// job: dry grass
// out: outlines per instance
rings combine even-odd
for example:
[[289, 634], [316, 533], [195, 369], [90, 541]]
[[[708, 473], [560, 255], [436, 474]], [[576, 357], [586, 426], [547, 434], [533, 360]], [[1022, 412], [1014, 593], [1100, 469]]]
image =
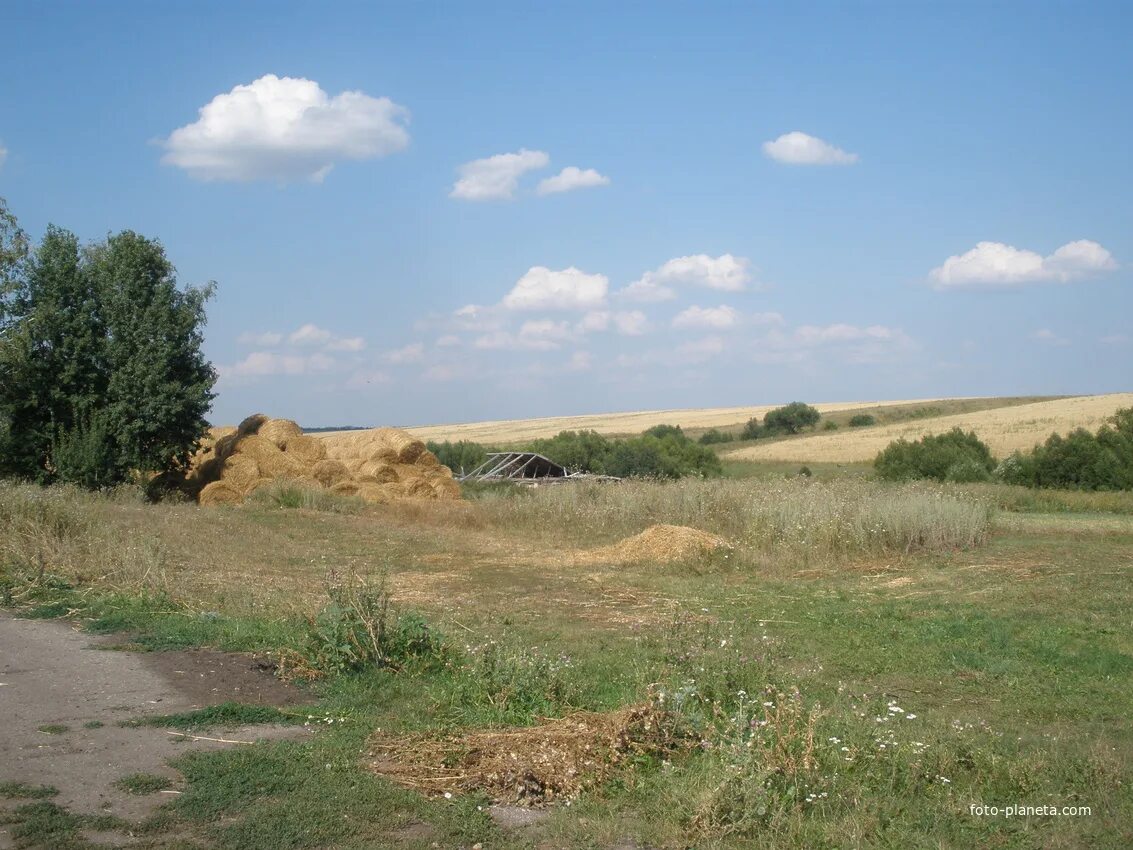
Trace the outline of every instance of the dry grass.
[[[419, 426], [407, 429], [420, 440], [451, 441], [465, 440], [491, 445], [520, 443], [535, 439], [551, 437], [565, 430], [593, 430], [606, 435], [636, 434], [658, 424], [678, 424], [686, 430], [741, 426], [752, 417], [761, 417], [780, 404], [753, 406], [698, 409], [673, 409], [514, 420], [504, 420], [473, 423]], [[863, 408], [883, 408], [906, 405], [933, 404], [943, 399], [921, 400], [869, 401], [823, 403], [812, 405], [824, 414]], [[352, 432], [328, 432], [325, 437]]]
[[973, 431], [988, 444], [997, 456], [1004, 456], [1016, 450], [1028, 450], [1054, 432], [1064, 433], [1080, 427], [1094, 430], [1119, 408], [1133, 406], [1133, 393], [1118, 393], [1098, 396], [1082, 396], [995, 409], [809, 436], [803, 438], [750, 445], [727, 452], [724, 456], [729, 460], [811, 462], [855, 462], [870, 461], [894, 439], [918, 439], [925, 435], [945, 432], [955, 427]]

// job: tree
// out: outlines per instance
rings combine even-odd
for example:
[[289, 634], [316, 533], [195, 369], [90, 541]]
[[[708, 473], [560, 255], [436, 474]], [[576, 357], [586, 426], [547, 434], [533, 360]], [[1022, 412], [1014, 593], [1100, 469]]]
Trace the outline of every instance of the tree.
[[926, 436], [913, 442], [902, 439], [891, 442], [875, 459], [874, 465], [879, 477], [888, 480], [905, 480], [927, 478], [942, 481], [964, 482], [989, 480], [996, 464], [987, 445], [980, 441], [974, 432], [965, 433], [958, 427], [948, 432]]
[[[47, 483], [59, 479], [94, 488], [123, 482], [139, 472], [163, 472], [182, 466], [207, 426], [204, 418], [213, 397], [214, 371], [201, 352], [205, 305], [214, 287], [179, 289], [174, 270], [159, 243], [127, 231], [82, 250], [74, 234], [51, 226], [36, 251], [7, 278], [0, 329], [0, 361], [4, 379], [0, 387], [0, 472]], [[7, 209], [0, 208], [1, 231]]]
[[801, 402], [794, 402], [768, 412], [764, 417], [763, 426], [765, 431], [772, 434], [798, 434], [805, 428], [815, 426], [820, 418], [820, 413], [813, 407]]

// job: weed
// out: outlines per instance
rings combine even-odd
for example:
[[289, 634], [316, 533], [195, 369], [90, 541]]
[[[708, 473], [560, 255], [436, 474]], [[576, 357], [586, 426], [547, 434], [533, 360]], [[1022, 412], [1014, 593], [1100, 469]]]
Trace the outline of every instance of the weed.
[[11, 799], [39, 799], [58, 795], [59, 790], [53, 786], [33, 785], [16, 781], [0, 782], [0, 798]]
[[221, 704], [192, 711], [167, 715], [149, 716], [126, 721], [120, 725], [131, 726], [147, 726], [185, 730], [202, 729], [220, 726], [236, 726], [270, 724], [288, 724], [298, 722], [299, 715], [286, 713], [274, 707], [258, 705], [247, 705], [230, 701]]
[[38, 727], [38, 731], [50, 735], [58, 735], [65, 734], [71, 730], [68, 726], [61, 724], [48, 724]]

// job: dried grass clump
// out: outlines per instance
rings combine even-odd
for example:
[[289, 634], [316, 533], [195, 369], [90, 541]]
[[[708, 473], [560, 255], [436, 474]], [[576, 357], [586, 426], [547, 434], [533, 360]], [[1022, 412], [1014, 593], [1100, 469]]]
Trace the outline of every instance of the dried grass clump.
[[380, 732], [370, 738], [368, 769], [403, 786], [428, 794], [483, 792], [500, 803], [536, 806], [560, 800], [570, 800], [611, 777], [615, 771], [638, 756], [664, 754], [681, 746], [663, 712], [645, 704], [607, 713], [581, 712], [531, 727], [474, 731], [460, 736], [438, 737], [428, 734], [404, 735]]
[[719, 549], [731, 549], [730, 544], [722, 537], [697, 529], [684, 526], [658, 524], [612, 545], [584, 552], [584, 559], [615, 564], [647, 562], [658, 563], [669, 563], [685, 561], [705, 556]]
[[452, 500], [461, 498], [459, 485], [453, 480], [451, 471], [426, 450], [423, 443], [405, 432], [390, 428], [351, 433], [332, 441], [305, 434], [294, 421], [253, 414], [234, 428], [212, 428], [193, 457], [181, 487], [204, 504], [236, 504], [257, 490], [279, 481], [310, 490], [329, 489], [341, 495], [358, 495], [366, 501], [380, 505], [402, 499]]

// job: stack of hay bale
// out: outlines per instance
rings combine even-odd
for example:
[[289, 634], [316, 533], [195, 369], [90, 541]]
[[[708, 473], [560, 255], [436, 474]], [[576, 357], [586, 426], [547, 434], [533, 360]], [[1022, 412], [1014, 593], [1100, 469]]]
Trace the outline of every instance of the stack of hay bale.
[[328, 489], [344, 495], [356, 495], [369, 502], [384, 503], [403, 498], [460, 499], [460, 486], [421, 441], [398, 429], [380, 429], [321, 438], [304, 434], [296, 422], [256, 414], [245, 419], [237, 428], [213, 428], [191, 461], [186, 487], [202, 505], [237, 504], [259, 488], [277, 480], [287, 480], [303, 486]]

